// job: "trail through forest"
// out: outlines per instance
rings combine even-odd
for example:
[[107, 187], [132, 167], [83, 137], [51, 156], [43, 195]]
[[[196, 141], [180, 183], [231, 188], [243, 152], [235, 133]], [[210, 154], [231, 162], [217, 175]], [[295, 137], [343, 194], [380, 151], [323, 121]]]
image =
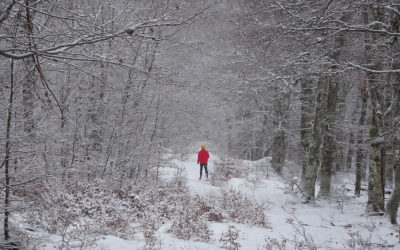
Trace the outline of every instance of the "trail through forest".
[[[265, 204], [265, 212], [270, 224], [265, 228], [239, 223], [226, 219], [221, 222], [207, 221], [212, 232], [212, 237], [209, 243], [200, 242], [195, 240], [179, 240], [167, 232], [170, 224], [163, 225], [158, 231], [162, 249], [222, 249], [231, 245], [223, 245], [221, 239], [230, 229], [237, 230], [238, 236], [233, 241], [239, 244], [241, 249], [277, 249], [286, 245], [286, 249], [292, 249], [297, 246], [303, 248], [314, 247], [322, 249], [358, 249], [363, 246], [369, 246], [373, 249], [397, 249], [399, 235], [386, 218], [377, 216], [368, 216], [364, 213], [366, 193], [360, 199], [351, 198], [352, 190], [349, 190], [351, 180], [346, 176], [337, 177], [341, 185], [335, 188], [335, 196], [329, 201], [323, 201], [317, 200], [315, 204], [304, 204], [298, 193], [292, 191], [290, 185], [281, 177], [277, 175], [270, 170], [266, 179], [266, 167], [270, 167], [270, 158], [265, 158], [256, 162], [235, 160], [235, 164], [240, 165], [244, 171], [248, 171], [245, 178], [231, 178], [226, 182], [213, 185], [216, 165], [221, 161], [217, 156], [211, 155], [209, 166], [209, 179], [199, 180], [199, 167], [196, 163], [196, 153], [182, 156], [170, 156], [176, 168], [164, 168], [162, 174], [169, 179], [178, 174], [183, 175], [193, 199], [196, 195], [204, 197], [211, 196], [215, 199], [223, 199], [227, 190], [234, 190], [257, 202]], [[137, 241], [132, 242], [119, 239], [121, 244], [116, 244], [114, 237], [99, 241], [97, 246], [109, 249], [140, 249]]]
[[[335, 1], [299, 0], [294, 1], [274, 0], [185, 0], [179, 1], [103, 0], [36, 1], [24, 0], [2, 0], [0, 7], [0, 249], [19, 246], [24, 249], [361, 249], [400, 249], [400, 229], [397, 223], [400, 193], [400, 1], [375, 0]], [[209, 179], [199, 180], [199, 167], [196, 163], [197, 152], [204, 141], [211, 154]]]

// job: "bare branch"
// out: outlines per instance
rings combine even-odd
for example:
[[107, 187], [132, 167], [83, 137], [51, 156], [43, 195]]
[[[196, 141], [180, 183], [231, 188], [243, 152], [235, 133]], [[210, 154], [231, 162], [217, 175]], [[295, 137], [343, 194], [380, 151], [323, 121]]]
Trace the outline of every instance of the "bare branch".
[[16, 2], [17, 1], [13, 0], [7, 8], [4, 14], [2, 14], [2, 16], [0, 18], [0, 24], [2, 24], [8, 17], [10, 13], [12, 8]]
[[187, 23], [191, 21], [212, 7], [214, 5], [210, 5], [198, 12], [180, 21], [164, 19], [158, 18], [131, 25], [121, 30], [114, 33], [104, 33], [99, 35], [97, 34], [89, 36], [89, 35], [81, 37], [71, 42], [56, 45], [51, 47], [39, 49], [29, 50], [27, 52], [19, 54], [13, 53], [8, 50], [0, 50], [0, 55], [5, 57], [14, 59], [19, 60], [27, 58], [33, 56], [39, 56], [60, 54], [72, 48], [101, 42], [112, 39], [116, 37], [121, 37], [127, 34], [130, 35], [134, 34], [138, 29], [154, 27], [170, 27], [179, 26]]
[[379, 74], [388, 73], [400, 73], [400, 69], [394, 70], [375, 70], [364, 67], [360, 65], [354, 64], [350, 62], [349, 61], [348, 66], [349, 66], [360, 69], [367, 72], [374, 73], [381, 73]]

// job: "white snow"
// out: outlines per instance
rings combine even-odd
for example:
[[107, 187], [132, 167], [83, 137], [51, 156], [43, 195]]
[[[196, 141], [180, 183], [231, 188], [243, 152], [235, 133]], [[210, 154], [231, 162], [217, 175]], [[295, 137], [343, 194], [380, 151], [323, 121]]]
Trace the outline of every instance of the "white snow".
[[[205, 177], [205, 173], [203, 169], [203, 179], [199, 180], [200, 173], [199, 164], [197, 164], [197, 154], [186, 155], [185, 159], [181, 160], [176, 159], [172, 161], [174, 164], [182, 169], [187, 178], [187, 184], [193, 195], [200, 195], [200, 196], [215, 192], [219, 192], [221, 188], [214, 186], [210, 185], [209, 181]], [[210, 174], [213, 170], [213, 161], [218, 158], [214, 155], [210, 154], [210, 161], [208, 164], [208, 170]]]
[[[400, 249], [398, 228], [390, 225], [389, 220], [385, 217], [367, 216], [364, 212], [366, 205], [366, 199], [365, 192], [361, 198], [350, 197], [352, 192], [345, 193], [343, 199], [343, 205], [335, 197], [330, 201], [323, 201], [317, 200], [315, 204], [304, 204], [297, 194], [292, 192], [283, 179], [269, 170], [269, 177], [266, 178], [265, 169], [269, 162], [269, 158], [258, 162], [241, 161], [256, 170], [263, 167], [263, 171], [252, 173], [246, 178], [233, 178], [220, 186], [213, 186], [210, 181], [204, 178], [199, 180], [199, 166], [196, 162], [196, 153], [180, 156], [167, 155], [176, 167], [165, 167], [160, 170], [166, 178], [172, 178], [179, 171], [186, 176], [187, 185], [192, 195], [206, 196], [212, 194], [217, 196], [222, 195], [222, 189], [234, 189], [259, 202], [264, 202], [267, 208], [265, 211], [271, 224], [271, 228], [263, 228], [225, 221], [221, 223], [213, 222], [207, 222], [213, 233], [212, 241], [207, 243], [191, 240], [182, 240], [167, 232], [172, 222], [162, 225], [157, 232], [158, 244], [156, 249], [223, 249], [220, 241], [221, 235], [227, 231], [229, 226], [234, 226], [239, 232], [240, 249], [264, 249], [267, 238], [276, 240], [279, 244], [286, 240], [286, 249], [293, 249], [295, 243], [312, 244], [323, 249], [351, 249], [353, 243], [356, 249], [361, 249], [362, 244], [370, 244], [370, 249]], [[145, 244], [143, 234], [138, 232], [129, 239], [123, 239], [113, 236], [99, 236], [91, 249], [143, 249]], [[214, 169], [214, 162], [218, 157], [211, 154], [209, 166], [210, 174]], [[53, 249], [57, 245], [47, 244], [47, 249]], [[339, 208], [343, 207], [343, 211]]]

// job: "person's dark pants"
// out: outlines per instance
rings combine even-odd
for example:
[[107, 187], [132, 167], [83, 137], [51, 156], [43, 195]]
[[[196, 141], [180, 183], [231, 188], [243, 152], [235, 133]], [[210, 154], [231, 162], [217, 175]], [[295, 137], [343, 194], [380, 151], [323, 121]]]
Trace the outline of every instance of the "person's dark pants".
[[208, 177], [207, 163], [200, 163], [200, 177], [201, 179], [202, 175], [203, 166], [206, 174], [207, 179]]

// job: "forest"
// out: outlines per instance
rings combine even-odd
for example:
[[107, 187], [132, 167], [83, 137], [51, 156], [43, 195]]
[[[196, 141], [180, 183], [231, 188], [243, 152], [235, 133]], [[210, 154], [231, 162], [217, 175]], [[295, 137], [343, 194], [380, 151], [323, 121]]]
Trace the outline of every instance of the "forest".
[[[395, 0], [38, 0], [0, 0], [0, 248], [5, 249], [394, 249], [400, 248], [400, 227], [396, 224], [400, 200], [400, 2]], [[198, 180], [197, 154], [202, 143], [210, 153], [209, 178]]]

